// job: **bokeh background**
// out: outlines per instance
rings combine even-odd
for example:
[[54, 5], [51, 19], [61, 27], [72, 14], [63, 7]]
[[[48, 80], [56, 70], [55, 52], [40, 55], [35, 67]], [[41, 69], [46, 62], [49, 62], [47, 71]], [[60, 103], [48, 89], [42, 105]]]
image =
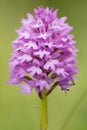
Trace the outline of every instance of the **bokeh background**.
[[87, 0], [0, 0], [0, 130], [39, 130], [40, 120], [40, 101], [38, 97], [35, 92], [34, 90], [32, 94], [33, 95], [20, 94], [20, 90], [19, 87], [15, 86], [9, 86], [7, 82], [8, 82], [9, 79], [8, 66], [9, 59], [11, 55], [12, 49], [11, 42], [17, 38], [17, 33], [16, 35], [15, 30], [19, 28], [21, 24], [20, 21], [22, 18], [26, 18], [26, 13], [28, 12], [33, 13], [33, 9], [41, 5], [45, 7], [47, 6], [52, 7], [55, 9], [58, 8], [59, 10], [59, 17], [63, 16], [67, 16], [68, 18], [67, 22], [68, 21], [70, 25], [74, 26], [74, 28], [73, 32], [77, 41], [77, 45], [75, 46], [79, 49], [78, 56], [78, 65], [80, 72], [77, 77], [76, 84], [75, 86], [71, 88], [69, 93], [66, 96], [64, 92], [60, 91], [60, 88], [56, 88], [53, 92], [48, 98], [48, 100], [49, 128], [48, 130], [87, 130], [87, 81], [86, 83], [87, 77]]

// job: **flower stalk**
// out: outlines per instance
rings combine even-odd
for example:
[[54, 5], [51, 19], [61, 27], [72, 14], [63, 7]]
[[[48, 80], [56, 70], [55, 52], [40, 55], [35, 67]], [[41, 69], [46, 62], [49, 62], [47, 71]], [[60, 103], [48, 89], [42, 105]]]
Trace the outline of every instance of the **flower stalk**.
[[42, 94], [45, 96], [41, 99], [41, 126], [40, 130], [47, 130], [48, 117], [47, 108], [47, 98], [46, 94]]

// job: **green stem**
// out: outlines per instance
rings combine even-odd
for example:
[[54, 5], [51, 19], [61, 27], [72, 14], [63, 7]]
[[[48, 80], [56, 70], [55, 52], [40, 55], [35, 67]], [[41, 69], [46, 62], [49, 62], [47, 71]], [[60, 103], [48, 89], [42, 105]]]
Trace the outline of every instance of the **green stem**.
[[41, 130], [47, 130], [47, 96], [45, 96], [45, 97], [41, 99]]

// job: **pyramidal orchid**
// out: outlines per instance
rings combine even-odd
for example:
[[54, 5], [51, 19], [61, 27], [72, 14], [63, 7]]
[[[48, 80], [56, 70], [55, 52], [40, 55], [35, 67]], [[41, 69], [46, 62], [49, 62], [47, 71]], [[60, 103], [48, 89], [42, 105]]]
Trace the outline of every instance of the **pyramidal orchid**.
[[34, 88], [42, 101], [42, 122], [41, 130], [47, 130], [46, 120], [43, 119], [44, 117], [47, 118], [46, 115], [46, 107], [47, 101], [46, 97], [57, 87], [59, 87], [64, 91], [68, 91], [71, 86], [75, 84], [74, 79], [75, 81], [75, 76], [78, 71], [76, 66], [77, 62], [76, 54], [78, 50], [77, 50], [75, 46], [76, 40], [75, 42], [74, 37], [71, 33], [73, 27], [70, 26], [66, 21], [67, 17], [58, 18], [57, 16], [58, 10], [51, 9], [47, 8], [39, 7], [38, 9], [34, 9], [34, 16], [28, 13], [27, 15], [28, 19], [22, 19], [21, 24], [22, 22], [22, 26], [17, 30], [16, 31], [18, 35], [18, 38], [12, 43], [13, 49], [12, 58], [11, 56], [10, 63], [10, 78], [9, 83], [12, 84], [19, 84], [20, 89], [21, 87], [21, 92], [26, 92], [27, 94], [31, 94], [31, 93]]

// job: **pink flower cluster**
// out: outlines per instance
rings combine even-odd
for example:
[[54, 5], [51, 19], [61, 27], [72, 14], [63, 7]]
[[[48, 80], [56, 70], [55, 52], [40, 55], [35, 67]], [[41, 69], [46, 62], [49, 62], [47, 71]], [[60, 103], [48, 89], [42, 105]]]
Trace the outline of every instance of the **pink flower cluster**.
[[70, 33], [73, 28], [67, 23], [65, 22], [67, 18], [66, 17], [58, 18], [57, 15], [58, 10], [49, 9], [47, 6], [47, 8], [39, 7], [39, 8], [34, 10], [35, 17], [28, 13], [28, 15], [27, 13], [28, 19], [22, 19], [22, 25], [19, 30], [16, 31], [19, 35], [17, 39], [12, 43], [13, 49], [12, 58], [11, 56], [10, 63], [10, 72], [11, 76], [9, 82], [11, 84], [20, 84], [21, 90], [21, 92], [25, 92], [29, 95], [34, 87], [35, 90], [39, 95], [44, 88], [46, 92], [48, 95], [56, 86], [60, 86], [62, 90], [69, 90], [69, 87], [75, 84], [74, 82], [75, 76], [75, 75], [78, 71], [76, 67], [77, 61], [76, 56], [77, 50], [75, 46], [76, 41], [73, 40], [74, 36]]

